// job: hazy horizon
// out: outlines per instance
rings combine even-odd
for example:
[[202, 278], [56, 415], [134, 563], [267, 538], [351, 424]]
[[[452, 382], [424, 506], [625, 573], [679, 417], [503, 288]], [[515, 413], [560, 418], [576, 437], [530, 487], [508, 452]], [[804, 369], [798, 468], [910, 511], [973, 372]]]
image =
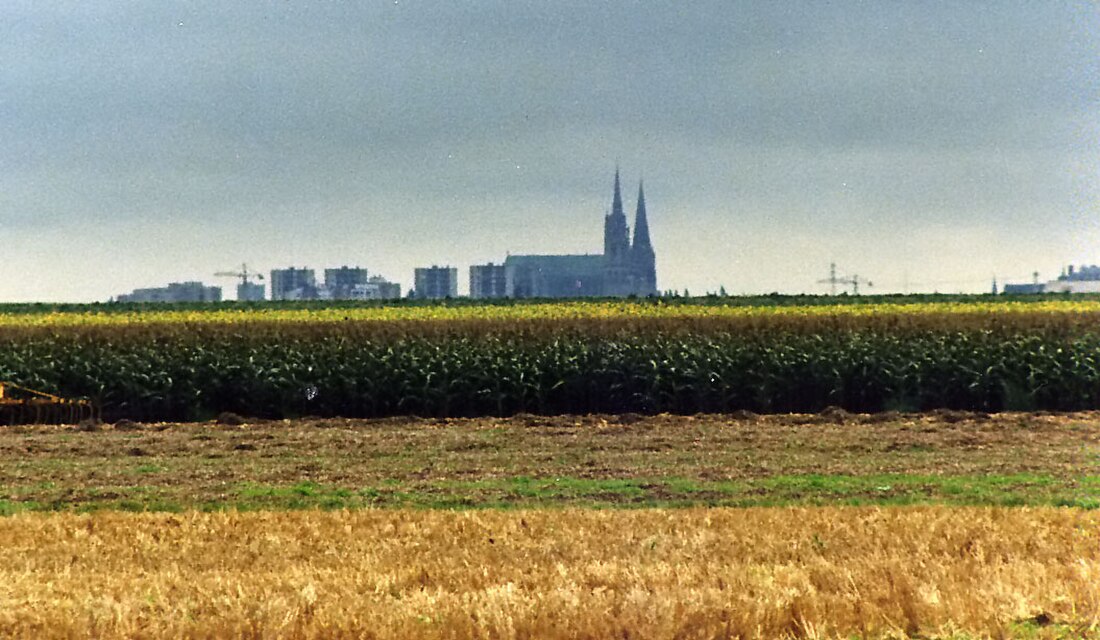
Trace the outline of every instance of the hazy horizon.
[[1100, 263], [1100, 5], [1092, 2], [816, 3], [487, 2], [431, 5], [406, 0], [362, 3], [43, 3], [11, 0], [0, 20], [0, 236], [4, 254], [0, 301], [92, 301], [174, 281], [200, 280], [233, 295], [235, 280], [212, 275], [246, 263], [253, 268], [362, 266], [409, 288], [414, 267], [448, 263], [459, 268], [462, 294], [469, 265], [503, 260], [508, 253], [599, 253], [615, 167], [621, 167], [630, 222], [638, 183], [643, 176], [660, 290], [826, 293], [829, 262], [875, 282], [869, 293], [987, 291], [991, 282], [1054, 278], [1067, 264]]

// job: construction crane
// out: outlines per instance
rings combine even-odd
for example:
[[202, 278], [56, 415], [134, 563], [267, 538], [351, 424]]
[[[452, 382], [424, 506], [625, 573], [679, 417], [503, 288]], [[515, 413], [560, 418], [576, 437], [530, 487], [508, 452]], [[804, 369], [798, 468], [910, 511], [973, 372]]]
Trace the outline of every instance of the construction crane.
[[251, 284], [250, 279], [254, 278], [258, 280], [263, 280], [264, 276], [258, 272], [250, 271], [247, 266], [247, 264], [242, 264], [239, 271], [223, 271], [213, 274], [217, 277], [236, 277], [241, 279], [241, 284], [246, 285]]
[[835, 262], [830, 264], [830, 274], [828, 278], [818, 281], [819, 284], [830, 284], [830, 294], [835, 296], [837, 284], [841, 284], [852, 287], [852, 295], [859, 295], [859, 286], [864, 285], [867, 287], [872, 287], [873, 283], [857, 275], [847, 276], [838, 276]]

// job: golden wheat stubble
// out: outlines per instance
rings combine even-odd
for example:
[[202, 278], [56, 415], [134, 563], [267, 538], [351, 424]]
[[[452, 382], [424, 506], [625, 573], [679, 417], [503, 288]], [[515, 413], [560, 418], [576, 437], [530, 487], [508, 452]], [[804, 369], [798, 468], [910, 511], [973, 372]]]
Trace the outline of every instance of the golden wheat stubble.
[[828, 508], [601, 511], [399, 511], [166, 514], [20, 515], [0, 520], [0, 636], [63, 636], [358, 637], [405, 638], [514, 637], [736, 637], [967, 630], [990, 634], [1010, 622], [1043, 613], [1068, 624], [1097, 624], [1100, 607], [1100, 513], [1075, 509], [911, 508]]

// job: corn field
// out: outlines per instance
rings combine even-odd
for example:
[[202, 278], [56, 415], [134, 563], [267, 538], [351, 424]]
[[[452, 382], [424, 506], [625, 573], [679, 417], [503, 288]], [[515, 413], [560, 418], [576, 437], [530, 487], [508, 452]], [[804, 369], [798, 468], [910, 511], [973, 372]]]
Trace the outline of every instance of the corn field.
[[832, 405], [856, 412], [949, 408], [981, 411], [1100, 409], [1100, 301], [1070, 301], [784, 306], [667, 305], [623, 301], [526, 305], [286, 309], [220, 309], [113, 313], [96, 311], [0, 314], [0, 379], [49, 392], [94, 399], [107, 419], [200, 420], [227, 411], [263, 417], [327, 416], [374, 417], [394, 415], [453, 416], [584, 413], [813, 412]]

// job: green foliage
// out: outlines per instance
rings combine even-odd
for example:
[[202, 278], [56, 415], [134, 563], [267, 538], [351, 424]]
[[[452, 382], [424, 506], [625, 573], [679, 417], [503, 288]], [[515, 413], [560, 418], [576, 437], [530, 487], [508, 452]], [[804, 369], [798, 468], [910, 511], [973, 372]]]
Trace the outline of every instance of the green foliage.
[[870, 313], [843, 317], [824, 315], [736, 319], [621, 318], [503, 323], [477, 320], [397, 323], [353, 322], [158, 323], [93, 326], [0, 328], [0, 379], [63, 395], [90, 397], [101, 405], [105, 419], [174, 420], [208, 419], [224, 411], [265, 417], [328, 416], [371, 417], [393, 415], [458, 416], [608, 412], [814, 412], [831, 405], [858, 412], [944, 408], [995, 411], [1008, 409], [1069, 410], [1100, 409], [1100, 328], [1070, 314], [1018, 313], [977, 317], [965, 314], [897, 316]]

